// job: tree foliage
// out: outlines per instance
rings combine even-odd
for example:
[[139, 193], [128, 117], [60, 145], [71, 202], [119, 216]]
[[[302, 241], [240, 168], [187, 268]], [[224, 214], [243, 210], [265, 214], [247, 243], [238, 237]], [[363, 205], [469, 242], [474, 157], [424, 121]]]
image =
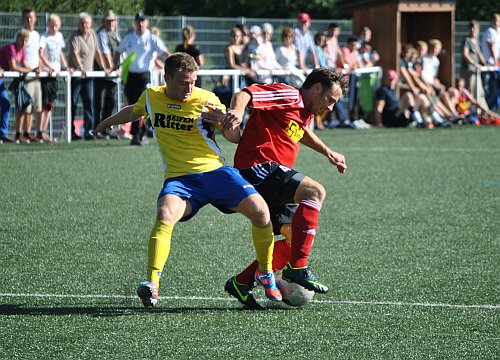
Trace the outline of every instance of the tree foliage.
[[[141, 11], [151, 15], [176, 16], [184, 15], [189, 16], [234, 17], [265, 18], [295, 18], [300, 11], [308, 11], [314, 19], [350, 18], [339, 11], [338, 0], [268, 0], [264, 2], [260, 0], [209, 0], [189, 1], [167, 0], [102, 0], [98, 1], [78, 0], [33, 0], [28, 3], [20, 0], [0, 0], [0, 9], [4, 12], [20, 12], [28, 6], [33, 8], [38, 12], [73, 13], [78, 13], [84, 11], [94, 14], [100, 14], [107, 10], [112, 9], [118, 14], [131, 15]], [[456, 20], [464, 21], [473, 19], [482, 20], [490, 20], [493, 13], [498, 12], [498, 0], [456, 0]]]
[[32, 0], [28, 2], [17, 0], [0, 0], [0, 8], [4, 12], [20, 12], [25, 8], [29, 7], [32, 8], [38, 12], [57, 13], [68, 13], [76, 14], [82, 12], [87, 12], [91, 14], [101, 14], [108, 10], [113, 9], [117, 14], [131, 15], [144, 10], [144, 0], [102, 0], [98, 1], [78, 0], [66, 1], [68, 0]]

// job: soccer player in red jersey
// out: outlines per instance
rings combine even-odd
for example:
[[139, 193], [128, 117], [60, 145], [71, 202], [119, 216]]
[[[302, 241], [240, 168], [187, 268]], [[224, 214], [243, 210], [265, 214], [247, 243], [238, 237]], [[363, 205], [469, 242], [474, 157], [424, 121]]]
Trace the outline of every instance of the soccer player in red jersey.
[[[283, 269], [283, 278], [301, 285], [318, 293], [324, 293], [329, 290], [312, 272], [307, 262], [318, 224], [319, 212], [326, 195], [324, 187], [312, 179], [292, 169], [298, 153], [300, 143], [326, 156], [330, 163], [335, 166], [340, 173], [344, 173], [347, 168], [344, 156], [332, 150], [308, 128], [314, 115], [320, 114], [326, 111], [331, 111], [342, 95], [347, 89], [347, 85], [343, 77], [332, 69], [320, 68], [311, 72], [300, 89], [278, 83], [268, 85], [262, 84], [251, 85], [233, 96], [230, 109], [225, 116], [213, 112], [212, 122], [222, 122], [225, 129], [236, 129], [241, 123], [247, 106], [253, 109], [242, 133], [234, 132], [235, 136], [230, 140], [238, 144], [234, 159], [234, 165], [265, 199], [270, 209], [275, 234], [283, 233], [291, 244], [291, 250], [284, 242], [276, 241], [273, 262], [273, 270]], [[254, 282], [250, 274], [256, 263], [254, 262], [241, 273], [229, 279], [225, 287], [228, 292], [235, 297], [249, 309], [258, 309], [262, 307], [255, 301], [251, 292]]]

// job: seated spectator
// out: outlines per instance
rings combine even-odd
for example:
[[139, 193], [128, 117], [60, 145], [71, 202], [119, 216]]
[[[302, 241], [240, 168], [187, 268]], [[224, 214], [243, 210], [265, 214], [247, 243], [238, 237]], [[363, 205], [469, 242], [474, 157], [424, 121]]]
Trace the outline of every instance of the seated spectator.
[[[425, 41], [418, 41], [416, 49], [418, 54], [413, 65], [415, 69], [411, 73], [413, 77], [414, 83], [418, 85], [420, 89], [427, 98], [430, 104], [430, 112], [434, 126], [449, 126], [449, 122], [445, 119], [453, 119], [459, 115], [455, 110], [450, 110], [451, 106], [449, 102], [449, 96], [442, 95], [445, 86], [434, 87], [434, 79], [437, 75], [439, 68], [439, 60], [435, 54], [437, 49], [434, 49], [432, 56], [430, 58], [428, 54], [429, 47]], [[440, 97], [448, 97], [448, 106], [444, 105]], [[431, 81], [433, 83], [426, 81], [426, 78]], [[437, 42], [433, 44], [437, 47]], [[424, 73], [424, 67], [426, 68]]]
[[420, 104], [417, 104], [415, 99], [411, 93], [407, 92], [398, 100], [396, 88], [398, 81], [398, 76], [396, 70], [390, 69], [386, 73], [382, 86], [376, 91], [375, 124], [379, 127], [405, 127], [413, 122], [416, 127], [424, 127], [424, 120], [420, 111]]
[[[258, 71], [266, 70], [270, 71], [277, 70], [281, 70], [282, 66], [277, 62], [276, 57], [273, 46], [271, 41], [274, 30], [273, 26], [269, 23], [265, 22], [262, 27], [262, 43], [257, 47], [257, 52], [261, 58], [255, 62], [255, 69]], [[269, 74], [264, 74], [258, 75], [258, 81], [261, 83], [265, 83], [269, 84], [274, 82], [273, 76], [270, 72]]]
[[500, 125], [500, 115], [490, 110], [487, 106], [481, 104], [471, 93], [465, 86], [466, 82], [464, 78], [458, 78], [456, 81], [456, 86], [448, 89], [450, 98], [456, 109], [459, 114], [465, 116], [466, 120], [471, 123], [477, 125], [481, 124], [494, 125]]
[[241, 30], [237, 27], [233, 27], [230, 33], [229, 45], [225, 49], [224, 53], [226, 61], [227, 67], [230, 69], [238, 69], [244, 73], [245, 77], [240, 77], [241, 80], [240, 85], [241, 88], [245, 87], [247, 83], [246, 79], [250, 79], [252, 82], [256, 79], [256, 75], [254, 71], [249, 67], [248, 63], [244, 61], [244, 56], [242, 44], [242, 34]]
[[438, 57], [442, 50], [442, 44], [440, 40], [436, 39], [430, 39], [428, 45], [428, 53], [423, 58], [422, 79], [432, 86], [442, 103], [446, 109], [446, 114], [449, 119], [458, 116], [458, 114], [451, 103], [445, 85], [443, 85], [438, 77], [440, 62]]
[[418, 79], [418, 77], [415, 73], [413, 66], [414, 58], [416, 55], [416, 50], [411, 43], [403, 44], [399, 62], [400, 82], [400, 91], [411, 91], [414, 97], [418, 96], [421, 92], [420, 87], [416, 84], [414, 79]]
[[[16, 71], [24, 73], [28, 73], [32, 70], [29, 65], [26, 59], [25, 49], [28, 43], [30, 33], [26, 30], [23, 29], [18, 32], [13, 43], [6, 45], [0, 49], [0, 68], [6, 71]], [[0, 128], [3, 143], [12, 142], [12, 141], [8, 136], [9, 111], [10, 107], [7, 93], [2, 91], [1, 109], [2, 113]], [[26, 122], [20, 121], [23, 117], [19, 117], [16, 123], [16, 128], [15, 143], [30, 143], [29, 133]], [[16, 109], [16, 111], [22, 111], [25, 109]], [[1, 86], [3, 89], [3, 84]]]
[[276, 59], [283, 69], [290, 71], [290, 75], [285, 76], [284, 82], [292, 86], [299, 88], [305, 79], [304, 71], [305, 67], [302, 63], [301, 69], [297, 68], [295, 64], [301, 61], [299, 52], [293, 42], [294, 32], [291, 27], [284, 27], [282, 31], [282, 45], [276, 49]]

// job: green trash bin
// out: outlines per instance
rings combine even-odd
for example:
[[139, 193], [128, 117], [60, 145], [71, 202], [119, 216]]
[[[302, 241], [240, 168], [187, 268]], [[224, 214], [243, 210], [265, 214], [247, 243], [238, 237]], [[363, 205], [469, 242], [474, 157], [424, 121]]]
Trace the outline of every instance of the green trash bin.
[[379, 73], [377, 70], [376, 72], [366, 73], [361, 74], [358, 80], [359, 84], [358, 95], [358, 101], [363, 113], [370, 113], [374, 111], [374, 97], [375, 93], [378, 83], [378, 77]]

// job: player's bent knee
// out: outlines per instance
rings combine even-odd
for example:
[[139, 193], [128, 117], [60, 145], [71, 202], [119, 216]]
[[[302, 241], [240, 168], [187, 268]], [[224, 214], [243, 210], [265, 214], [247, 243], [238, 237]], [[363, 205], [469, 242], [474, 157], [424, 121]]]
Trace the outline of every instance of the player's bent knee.
[[241, 201], [236, 208], [232, 209], [233, 210], [241, 213], [251, 220], [252, 224], [258, 227], [265, 227], [269, 225], [270, 221], [270, 216], [268, 207], [265, 201], [260, 194], [252, 194]]
[[297, 203], [303, 200], [312, 200], [322, 204], [326, 196], [326, 191], [323, 185], [309, 178], [305, 178], [300, 184], [297, 190], [296, 194], [295, 199]]

